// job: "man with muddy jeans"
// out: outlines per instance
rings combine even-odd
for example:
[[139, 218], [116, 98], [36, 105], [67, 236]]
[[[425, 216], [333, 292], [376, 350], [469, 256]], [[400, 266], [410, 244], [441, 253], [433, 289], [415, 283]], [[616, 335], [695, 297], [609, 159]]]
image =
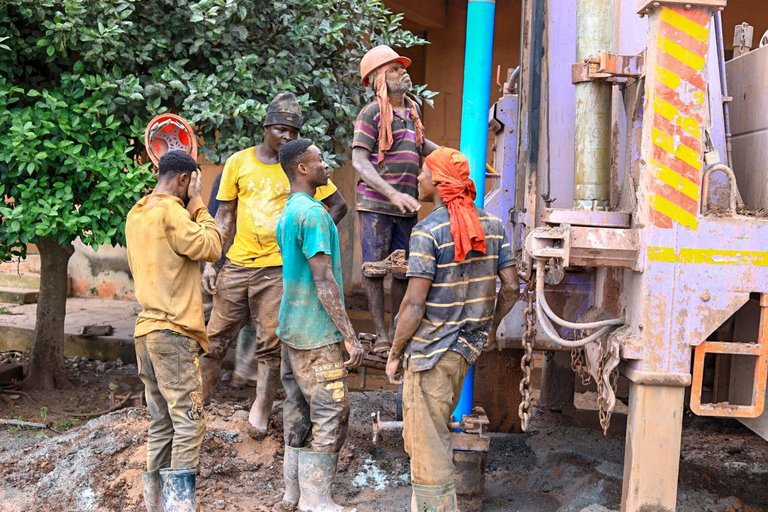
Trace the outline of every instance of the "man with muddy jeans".
[[[468, 160], [458, 151], [440, 147], [427, 157], [419, 181], [419, 196], [422, 201], [434, 201], [436, 208], [412, 231], [407, 275], [410, 279], [400, 311], [392, 348], [385, 371], [392, 384], [403, 384], [403, 435], [405, 448], [410, 457], [412, 484], [412, 512], [451, 512], [457, 509], [451, 441], [448, 425], [451, 412], [455, 409], [466, 372], [486, 345], [494, 345], [496, 330], [519, 296], [519, 281], [502, 222], [474, 205], [475, 187], [469, 176]], [[405, 368], [404, 382], [396, 377], [402, 363]], [[501, 281], [500, 291], [496, 292], [496, 277]]]
[[[257, 383], [256, 396], [248, 418], [248, 434], [255, 439], [262, 439], [266, 436], [273, 403], [280, 381], [280, 342], [276, 334], [278, 310], [282, 293], [282, 261], [274, 230], [290, 191], [288, 179], [278, 161], [278, 152], [281, 146], [297, 137], [303, 122], [297, 98], [291, 93], [281, 93], [267, 106], [264, 139], [261, 144], [236, 153], [228, 159], [223, 170], [218, 196], [219, 204], [216, 220], [226, 241], [236, 219], [237, 229], [233, 244], [227, 253], [227, 260], [219, 272], [212, 264], [207, 264], [203, 274], [203, 288], [213, 296], [213, 306], [207, 329], [210, 346], [208, 353], [201, 361], [205, 400], [209, 400], [217, 381], [223, 358], [241, 328], [243, 316], [248, 308], [258, 339], [254, 357], [257, 361]], [[336, 222], [343, 217], [347, 209], [344, 199], [333, 184], [317, 189], [317, 198], [327, 204]]]
[[[411, 63], [410, 59], [400, 56], [388, 46], [382, 45], [369, 50], [363, 57], [360, 65], [362, 84], [373, 88], [377, 98], [362, 109], [356, 120], [352, 148], [352, 162], [361, 179], [357, 189], [356, 209], [359, 215], [363, 263], [380, 261], [399, 248], [407, 251], [411, 231], [417, 220], [417, 212], [420, 206], [417, 198], [417, 180], [421, 157], [433, 151], [437, 146], [425, 138], [418, 107], [407, 95], [411, 87], [411, 80], [406, 69]], [[391, 344], [390, 331], [385, 322], [384, 289], [384, 278], [377, 274], [363, 275], [369, 311], [373, 318], [377, 339], [373, 349], [375, 353], [387, 353]], [[392, 316], [399, 309], [407, 284], [405, 276], [395, 274], [391, 284]]]
[[[306, 138], [286, 143], [280, 150], [280, 162], [291, 182], [291, 194], [277, 226], [277, 237], [283, 257], [283, 293], [279, 313], [278, 335], [282, 341], [282, 357], [281, 376], [286, 395], [283, 410], [285, 450], [284, 459], [285, 495], [275, 509], [321, 512], [354, 511], [335, 503], [332, 497], [331, 488], [336, 471], [339, 452], [346, 438], [349, 413], [349, 397], [344, 379], [347, 374], [346, 366], [357, 366], [362, 362], [363, 354], [362, 348], [344, 308], [339, 240], [336, 226], [322, 204], [314, 198], [317, 188], [327, 184], [329, 172], [319, 149]], [[343, 340], [350, 359], [344, 363], [340, 344]]]
[[145, 504], [149, 512], [177, 511], [182, 512], [195, 512], [195, 475], [199, 460], [199, 451], [205, 431], [201, 381], [198, 356], [208, 345], [204, 324], [198, 260], [215, 261], [221, 253], [222, 242], [219, 230], [200, 197], [201, 183], [196, 161], [189, 155], [180, 151], [170, 151], [160, 159], [158, 183], [153, 192], [139, 201], [129, 212], [126, 223], [127, 256], [134, 280], [135, 296], [143, 308], [137, 319], [134, 336], [139, 375], [145, 386], [147, 408], [151, 418], [147, 442], [147, 470], [143, 475]]

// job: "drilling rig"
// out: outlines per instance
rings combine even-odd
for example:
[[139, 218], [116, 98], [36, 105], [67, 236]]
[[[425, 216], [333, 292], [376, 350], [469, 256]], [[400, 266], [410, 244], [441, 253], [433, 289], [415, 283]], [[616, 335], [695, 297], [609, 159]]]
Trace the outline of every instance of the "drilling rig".
[[[616, 399], [616, 384], [619, 374], [629, 381], [628, 408], [621, 511], [675, 510], [684, 408], [700, 415], [737, 418], [768, 439], [768, 414], [764, 413], [768, 365], [768, 219], [761, 213], [768, 209], [768, 146], [760, 133], [768, 124], [759, 82], [768, 74], [768, 48], [761, 47], [725, 62], [721, 13], [727, 0], [577, 0], [573, 2], [524, 0], [520, 67], [509, 73], [501, 99], [491, 107], [489, 119], [496, 136], [484, 207], [506, 221], [508, 232], [519, 258], [519, 271], [527, 282], [521, 301], [503, 323], [498, 336], [501, 346], [523, 350], [520, 415], [524, 431], [531, 414], [530, 367], [533, 351], [548, 351], [543, 370], [542, 402], [554, 399], [547, 394], [573, 395], [572, 368], [596, 382], [600, 424], [607, 430]], [[717, 384], [711, 384], [712, 366]]]

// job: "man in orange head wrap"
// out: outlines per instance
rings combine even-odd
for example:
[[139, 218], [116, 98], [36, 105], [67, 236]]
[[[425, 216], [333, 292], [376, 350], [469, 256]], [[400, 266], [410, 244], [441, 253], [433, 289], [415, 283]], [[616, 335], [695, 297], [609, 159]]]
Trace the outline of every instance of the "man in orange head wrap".
[[[394, 251], [407, 248], [411, 230], [417, 221], [417, 178], [422, 157], [432, 152], [437, 146], [425, 138], [418, 105], [406, 95], [411, 87], [411, 80], [406, 70], [412, 61], [406, 57], [401, 56], [388, 46], [382, 45], [369, 50], [360, 62], [362, 84], [372, 87], [376, 98], [362, 109], [356, 120], [352, 153], [353, 165], [360, 175], [357, 191], [356, 207], [359, 217], [363, 263], [381, 261]], [[386, 353], [391, 345], [390, 333], [384, 317], [384, 279], [379, 275], [364, 273], [364, 282], [368, 303], [368, 308], [372, 315], [378, 339], [373, 351]], [[395, 275], [391, 288], [393, 314], [398, 309], [408, 282], [402, 275]]]
[[[502, 222], [474, 205], [475, 185], [469, 177], [469, 165], [466, 157], [457, 150], [441, 147], [427, 156], [419, 180], [419, 199], [436, 203], [433, 212], [415, 226], [411, 234], [407, 276], [410, 280], [399, 313], [397, 325], [386, 369], [390, 383], [403, 383], [404, 446], [410, 457], [413, 492], [412, 509], [449, 512], [457, 510], [452, 453], [448, 423], [451, 412], [455, 409], [466, 372], [489, 340], [493, 339], [499, 324], [519, 297], [519, 280]], [[405, 368], [403, 380], [398, 377], [401, 365]], [[496, 291], [497, 276], [501, 282], [500, 291]]]

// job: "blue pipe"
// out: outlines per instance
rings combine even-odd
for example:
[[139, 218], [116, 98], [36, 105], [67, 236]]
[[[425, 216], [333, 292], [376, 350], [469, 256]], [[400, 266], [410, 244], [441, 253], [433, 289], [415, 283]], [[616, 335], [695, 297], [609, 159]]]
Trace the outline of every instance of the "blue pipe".
[[[488, 138], [488, 112], [490, 105], [490, 93], [492, 69], [493, 35], [495, 11], [495, 0], [468, 0], [464, 69], [460, 149], [468, 158], [470, 167], [470, 177], [474, 181], [477, 191], [476, 204], [480, 207], [484, 207], [486, 161]], [[473, 408], [474, 365], [468, 371], [463, 384], [458, 404], [452, 416], [453, 421], [460, 421], [463, 416], [471, 413]]]

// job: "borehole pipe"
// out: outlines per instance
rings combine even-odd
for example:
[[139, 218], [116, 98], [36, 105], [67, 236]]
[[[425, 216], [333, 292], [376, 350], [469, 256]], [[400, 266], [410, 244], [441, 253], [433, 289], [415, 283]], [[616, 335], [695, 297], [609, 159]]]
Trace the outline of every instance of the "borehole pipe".
[[[470, 167], [470, 176], [476, 186], [477, 194], [475, 203], [483, 208], [485, 192], [485, 175], [488, 139], [488, 111], [490, 107], [490, 93], [492, 70], [493, 37], [495, 12], [495, 0], [468, 0], [462, 106], [460, 149], [468, 158]], [[473, 408], [474, 365], [469, 368], [463, 384], [458, 404], [452, 416], [455, 422], [461, 421], [462, 417], [471, 413]]]

